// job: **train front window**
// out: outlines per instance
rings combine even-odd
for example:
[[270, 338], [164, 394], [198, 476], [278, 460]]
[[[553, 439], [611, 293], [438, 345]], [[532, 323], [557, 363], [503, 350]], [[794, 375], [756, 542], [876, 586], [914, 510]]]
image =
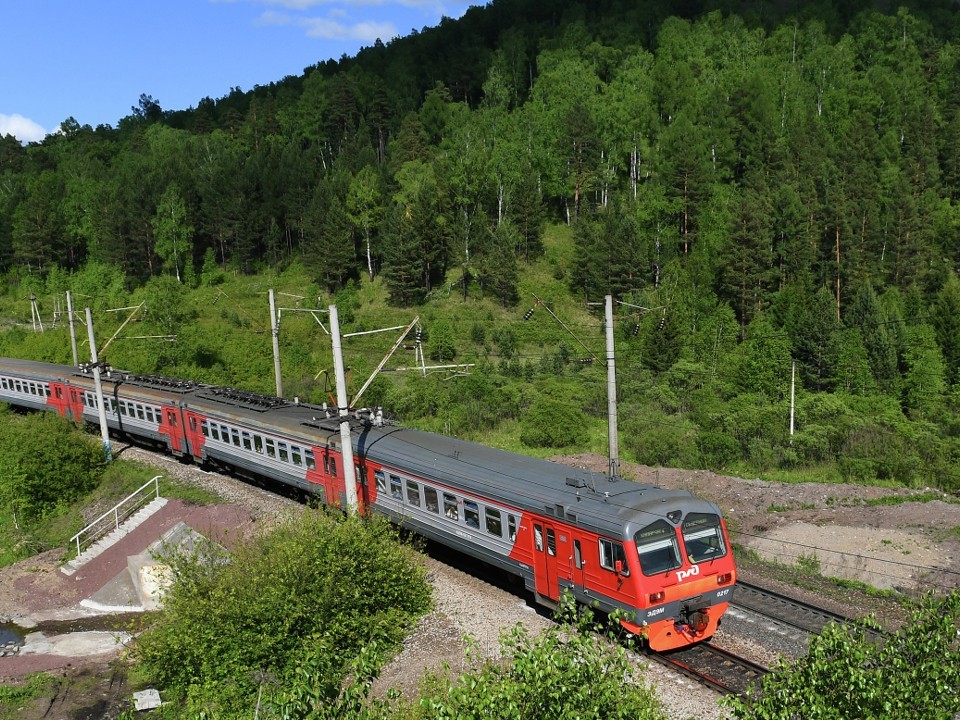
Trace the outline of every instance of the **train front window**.
[[682, 525], [682, 533], [686, 552], [690, 562], [697, 563], [724, 557], [726, 550], [720, 524], [720, 519], [717, 515], [709, 513], [689, 513], [685, 518]]
[[635, 540], [643, 574], [649, 576], [667, 572], [681, 566], [680, 554], [676, 534], [674, 528], [664, 520], [658, 520], [635, 534]]

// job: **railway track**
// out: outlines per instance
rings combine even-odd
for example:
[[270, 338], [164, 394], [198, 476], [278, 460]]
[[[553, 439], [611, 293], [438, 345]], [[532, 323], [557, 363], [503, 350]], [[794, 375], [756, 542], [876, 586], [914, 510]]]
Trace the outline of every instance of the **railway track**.
[[665, 653], [648, 653], [657, 662], [697, 682], [723, 694], [742, 694], [751, 684], [759, 684], [760, 679], [769, 672], [768, 668], [723, 649], [709, 642], [704, 642], [686, 648]]
[[[830, 623], [848, 625], [854, 622], [852, 618], [832, 612], [797, 599], [751, 583], [738, 581], [731, 606], [744, 609], [773, 621], [800, 631], [807, 635], [819, 633]], [[868, 636], [874, 641], [880, 641], [882, 637], [881, 633], [869, 632]]]
[[[706, 642], [680, 650], [660, 654], [650, 653], [652, 659], [701, 684], [723, 694], [741, 694], [752, 684], [757, 684], [770, 669], [748, 659], [741, 657], [710, 642]], [[804, 640], [812, 634], [820, 633], [829, 623], [850, 624], [852, 619], [758, 585], [738, 581], [731, 607], [733, 611], [746, 611], [793, 630]], [[877, 641], [882, 640], [882, 634], [869, 631], [868, 636]]]

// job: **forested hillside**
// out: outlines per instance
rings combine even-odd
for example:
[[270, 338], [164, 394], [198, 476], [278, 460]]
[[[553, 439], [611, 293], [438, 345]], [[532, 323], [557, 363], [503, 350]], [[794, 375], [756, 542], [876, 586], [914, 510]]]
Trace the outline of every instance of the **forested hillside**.
[[[520, 319], [538, 295], [565, 309], [597, 346], [599, 301], [609, 292], [619, 301], [618, 339], [625, 452], [644, 462], [960, 487], [960, 286], [955, 273], [960, 254], [960, 6], [947, 0], [910, 7], [868, 2], [668, 2], [499, 0], [451, 21], [255, 89], [171, 111], [147, 95], [114, 127], [89, 128], [68, 118], [61, 134], [23, 148], [11, 137], [0, 138], [0, 262], [11, 305], [33, 292], [50, 305], [66, 288], [97, 295], [97, 306], [145, 300], [155, 333], [202, 319], [214, 287], [226, 296], [263, 291], [241, 281], [259, 273], [313, 285], [321, 307], [335, 296], [349, 309], [346, 323], [371, 328], [387, 315], [402, 321], [422, 310], [433, 359], [478, 362], [467, 383], [378, 383], [371, 393], [408, 421], [505, 444], [602, 450], [603, 383], [577, 360], [584, 350], [572, 335], [530, 330]], [[175, 349], [115, 351], [134, 367], [270, 389], [269, 347], [253, 351], [231, 333], [251, 324], [233, 308], [219, 330], [180, 331]], [[0, 349], [9, 354], [66, 354], [17, 331], [0, 339]], [[789, 436], [788, 402], [794, 360], [797, 386], [796, 434]], [[314, 358], [299, 344], [293, 364], [308, 379]], [[322, 379], [299, 384], [304, 396], [323, 399]]]

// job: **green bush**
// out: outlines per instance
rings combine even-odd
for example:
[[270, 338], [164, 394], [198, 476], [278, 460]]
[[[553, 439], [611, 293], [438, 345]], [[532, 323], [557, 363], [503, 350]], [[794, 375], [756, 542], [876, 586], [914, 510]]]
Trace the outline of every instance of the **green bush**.
[[30, 526], [96, 487], [106, 465], [106, 458], [102, 446], [82, 434], [72, 422], [52, 413], [29, 414], [21, 417], [5, 412], [0, 425], [0, 507], [15, 515], [19, 524]]
[[323, 663], [337, 685], [363, 647], [375, 641], [386, 649], [399, 645], [414, 617], [428, 610], [430, 599], [423, 566], [414, 559], [409, 549], [398, 543], [395, 532], [385, 521], [350, 518], [308, 510], [302, 517], [237, 550], [229, 559], [212, 547], [172, 560], [175, 582], [166, 597], [160, 621], [138, 638], [134, 650], [148, 676], [164, 687], [186, 697], [187, 706], [199, 707], [214, 702], [222, 709], [222, 717], [240, 716], [259, 689], [256, 677], [266, 672], [283, 678], [320, 645], [325, 649]]
[[881, 644], [875, 644], [866, 631], [877, 627], [873, 622], [863, 621], [853, 626], [830, 625], [811, 641], [807, 655], [791, 664], [782, 663], [756, 687], [740, 697], [730, 696], [723, 701], [739, 720], [791, 720], [798, 717], [831, 720], [886, 718], [901, 720], [951, 720], [960, 710], [960, 641], [956, 632], [960, 619], [960, 593], [955, 591], [941, 598], [927, 597], [914, 608], [911, 620]]
[[501, 638], [502, 653], [507, 662], [489, 660], [475, 663], [473, 670], [455, 680], [445, 677], [433, 677], [421, 698], [417, 717], [426, 720], [455, 720], [461, 718], [484, 718], [488, 720], [518, 720], [548, 718], [570, 718], [604, 720], [662, 720], [665, 715], [651, 690], [642, 681], [623, 647], [598, 633], [603, 629], [594, 624], [588, 610], [580, 614], [568, 607], [557, 625], [551, 627], [534, 640], [520, 624]]
[[701, 431], [697, 435], [697, 445], [702, 466], [719, 472], [739, 460], [741, 454], [739, 445], [733, 437], [722, 433]]
[[583, 412], [577, 407], [568, 402], [547, 397], [541, 397], [536, 399], [521, 420], [520, 440], [526, 445], [532, 447], [542, 447], [561, 448], [576, 444], [583, 436], [583, 430], [585, 423]]

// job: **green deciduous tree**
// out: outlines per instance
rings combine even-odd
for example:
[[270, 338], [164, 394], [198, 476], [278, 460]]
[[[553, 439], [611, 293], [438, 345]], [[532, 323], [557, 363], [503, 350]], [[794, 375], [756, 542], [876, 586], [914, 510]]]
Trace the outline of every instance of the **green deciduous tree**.
[[383, 198], [378, 174], [372, 166], [366, 165], [351, 180], [346, 202], [350, 220], [362, 237], [364, 242], [368, 275], [371, 282], [374, 278], [374, 238], [384, 215]]
[[155, 251], [167, 267], [172, 266], [177, 280], [182, 282], [181, 265], [185, 267], [185, 275], [189, 282], [193, 276], [193, 243], [194, 227], [188, 222], [186, 206], [179, 187], [175, 183], [171, 183], [160, 199], [152, 224], [156, 240]]

